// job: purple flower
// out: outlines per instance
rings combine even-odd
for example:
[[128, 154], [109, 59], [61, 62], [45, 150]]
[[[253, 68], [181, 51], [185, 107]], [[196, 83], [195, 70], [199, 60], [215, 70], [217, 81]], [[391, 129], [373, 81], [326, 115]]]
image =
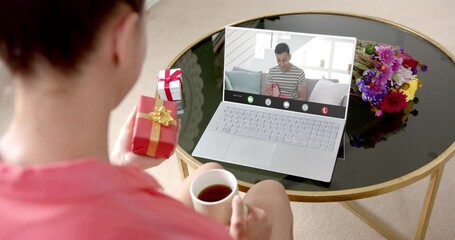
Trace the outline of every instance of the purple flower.
[[398, 51], [401, 53], [404, 53], [404, 48], [403, 47], [399, 47]]
[[385, 83], [390, 79], [391, 79], [393, 73], [391, 68], [387, 67], [380, 73], [378, 78], [378, 82], [383, 83], [381, 84]]
[[359, 89], [361, 90], [359, 91], [366, 93], [370, 93], [371, 91], [369, 86], [367, 85], [362, 85]]
[[362, 95], [362, 100], [364, 101], [368, 101], [369, 102], [371, 98], [371, 93], [367, 92], [363, 92]]
[[376, 73], [375, 71], [371, 69], [369, 69], [365, 70], [362, 74], [364, 76], [369, 77], [373, 77], [377, 74]]
[[364, 84], [364, 83], [363, 79], [360, 79], [360, 78], [356, 80], [356, 85], [359, 86], [360, 89], [360, 86]]
[[391, 68], [393, 72], [397, 72], [400, 68], [402, 66], [403, 60], [403, 59], [399, 57], [395, 57], [393, 62]]
[[411, 69], [413, 75], [416, 75], [418, 72], [419, 71], [415, 68], [413, 69]]
[[426, 72], [428, 70], [428, 66], [426, 65], [422, 65], [421, 67], [421, 71], [424, 72]]
[[385, 93], [387, 89], [387, 81], [382, 82], [378, 80], [373, 84], [372, 88], [371, 86], [371, 91], [377, 95], [378, 94]]
[[395, 55], [393, 49], [389, 46], [376, 46], [375, 48], [378, 53], [379, 59], [380, 61], [389, 66], [392, 64], [395, 58]]

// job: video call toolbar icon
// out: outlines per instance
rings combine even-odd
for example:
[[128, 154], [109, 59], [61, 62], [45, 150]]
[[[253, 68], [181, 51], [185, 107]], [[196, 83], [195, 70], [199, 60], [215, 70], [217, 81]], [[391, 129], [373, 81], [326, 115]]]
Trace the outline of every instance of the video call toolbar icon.
[[308, 112], [309, 106], [307, 104], [303, 104], [302, 106], [302, 110], [306, 112], [307, 110]]
[[321, 110], [322, 114], [328, 114], [329, 110], [328, 107], [324, 106], [324, 108], [323, 106]]

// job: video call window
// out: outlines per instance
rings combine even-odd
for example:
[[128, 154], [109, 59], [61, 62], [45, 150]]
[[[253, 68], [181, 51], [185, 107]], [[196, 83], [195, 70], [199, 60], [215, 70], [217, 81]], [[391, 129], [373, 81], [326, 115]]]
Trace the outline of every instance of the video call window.
[[337, 106], [345, 106], [350, 85], [355, 48], [355, 39], [335, 36], [318, 35], [243, 28], [227, 28], [225, 35], [226, 41], [225, 52], [225, 90], [233, 91], [312, 102]]

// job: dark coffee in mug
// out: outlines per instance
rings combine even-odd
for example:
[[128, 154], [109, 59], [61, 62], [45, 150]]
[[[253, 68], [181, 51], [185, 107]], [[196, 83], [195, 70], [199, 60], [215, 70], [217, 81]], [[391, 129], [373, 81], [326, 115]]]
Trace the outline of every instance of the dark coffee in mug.
[[217, 185], [212, 185], [205, 188], [199, 193], [197, 197], [202, 201], [209, 202], [214, 202], [219, 201], [227, 197], [232, 191], [232, 189], [228, 186], [220, 184], [215, 184]]

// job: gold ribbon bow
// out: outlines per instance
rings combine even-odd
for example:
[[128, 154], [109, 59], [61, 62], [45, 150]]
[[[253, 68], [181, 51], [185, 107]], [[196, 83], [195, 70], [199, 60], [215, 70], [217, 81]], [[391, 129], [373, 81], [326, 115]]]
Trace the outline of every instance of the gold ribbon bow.
[[173, 117], [171, 115], [171, 111], [166, 109], [164, 106], [162, 106], [158, 108], [155, 107], [155, 111], [154, 112], [150, 112], [151, 118], [153, 121], [158, 123], [167, 127], [170, 124], [175, 123], [175, 121]]
[[168, 127], [170, 125], [176, 125], [176, 121], [171, 115], [172, 110], [167, 110], [163, 105], [163, 100], [157, 98], [155, 101], [155, 109], [153, 112], [145, 113], [139, 112], [137, 117], [152, 120], [152, 126], [150, 140], [149, 145], [147, 151], [147, 155], [151, 156], [155, 156], [158, 144], [160, 137], [161, 125]]

